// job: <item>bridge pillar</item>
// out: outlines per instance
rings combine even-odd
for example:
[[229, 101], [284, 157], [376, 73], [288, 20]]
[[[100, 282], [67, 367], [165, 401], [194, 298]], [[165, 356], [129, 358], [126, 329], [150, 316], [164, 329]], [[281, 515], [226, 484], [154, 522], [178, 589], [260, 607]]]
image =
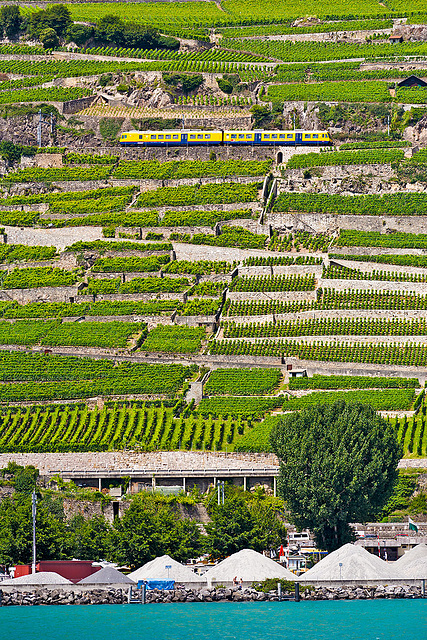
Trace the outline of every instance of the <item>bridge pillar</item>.
[[243, 481], [243, 487], [244, 491], [247, 491], [247, 478], [248, 477], [244, 476]]
[[101, 476], [98, 480], [98, 486], [100, 493], [102, 489], [102, 479]]
[[156, 480], [154, 474], [152, 477], [152, 487], [153, 493], [156, 489]]
[[183, 491], [186, 492], [186, 479], [184, 475], [183, 480]]
[[273, 494], [275, 498], [277, 495], [277, 479], [275, 476], [273, 479]]

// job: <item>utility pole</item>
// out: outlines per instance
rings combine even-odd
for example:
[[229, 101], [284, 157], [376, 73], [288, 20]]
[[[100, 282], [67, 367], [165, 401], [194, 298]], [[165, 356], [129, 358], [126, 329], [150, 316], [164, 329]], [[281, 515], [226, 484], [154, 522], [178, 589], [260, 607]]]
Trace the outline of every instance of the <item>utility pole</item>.
[[35, 489], [32, 494], [32, 513], [33, 535], [33, 543], [32, 566], [32, 573], [35, 574], [36, 572], [36, 525], [37, 503], [37, 498]]

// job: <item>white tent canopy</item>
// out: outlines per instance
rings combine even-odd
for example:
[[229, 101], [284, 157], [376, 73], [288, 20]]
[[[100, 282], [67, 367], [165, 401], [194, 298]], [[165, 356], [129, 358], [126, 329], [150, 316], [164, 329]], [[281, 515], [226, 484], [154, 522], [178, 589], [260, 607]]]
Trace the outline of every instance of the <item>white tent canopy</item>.
[[205, 579], [195, 573], [189, 568], [172, 559], [168, 554], [163, 556], [158, 557], [132, 572], [128, 577], [135, 582], [139, 580], [174, 580], [179, 583], [205, 583]]
[[64, 584], [72, 584], [72, 582], [55, 572], [37, 572], [37, 573], [21, 576], [13, 579], [1, 581], [1, 586], [23, 585], [27, 585]]
[[208, 582], [217, 583], [231, 583], [235, 577], [245, 583], [250, 583], [254, 581], [262, 581], [268, 578], [279, 578], [287, 580], [295, 580], [296, 576], [287, 569], [271, 559], [251, 549], [244, 549], [232, 555], [210, 569], [205, 575]]
[[337, 581], [342, 580], [351, 581], [355, 581], [359, 580], [364, 581], [387, 580], [399, 579], [404, 577], [395, 566], [388, 564], [377, 556], [371, 554], [362, 547], [351, 544], [346, 544], [325, 557], [300, 578], [300, 580], [308, 583], [318, 581]]

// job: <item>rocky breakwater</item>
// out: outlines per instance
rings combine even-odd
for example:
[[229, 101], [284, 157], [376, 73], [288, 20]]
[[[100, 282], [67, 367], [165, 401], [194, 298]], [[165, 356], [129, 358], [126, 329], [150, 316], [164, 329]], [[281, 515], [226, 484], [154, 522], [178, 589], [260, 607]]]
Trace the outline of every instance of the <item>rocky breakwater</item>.
[[399, 585], [359, 586], [343, 586], [339, 587], [307, 587], [300, 595], [301, 599], [308, 600], [342, 600], [365, 599], [411, 599], [423, 597], [421, 587], [417, 586]]
[[[226, 588], [218, 587], [216, 588], [204, 588], [196, 590], [181, 588], [174, 591], [166, 591], [154, 590], [146, 593], [146, 603], [202, 602], [218, 602], [230, 601], [234, 602], [249, 601], [274, 601], [294, 599], [294, 592], [283, 590], [280, 598], [277, 591], [261, 592], [249, 587], [241, 589], [234, 587]], [[368, 586], [314, 587], [300, 587], [300, 600], [342, 600], [365, 599], [395, 599], [399, 598], [410, 599], [422, 597], [421, 587], [411, 586], [390, 585], [373, 587]]]
[[[83, 590], [75, 586], [67, 589], [61, 588], [49, 589], [45, 588], [0, 590], [0, 606], [70, 605], [123, 604], [128, 602], [128, 588], [104, 588]], [[280, 598], [277, 591], [261, 592], [251, 587], [242, 588], [232, 587], [203, 588], [198, 590], [181, 587], [171, 591], [156, 590], [146, 592], [146, 604], [186, 602], [252, 602], [274, 601], [294, 599], [294, 592], [283, 590]], [[301, 587], [300, 594], [301, 601], [308, 600], [343, 600], [366, 599], [413, 599], [422, 597], [421, 587], [404, 585], [372, 586], [309, 587]], [[141, 592], [135, 591], [133, 595], [138, 597]]]
[[18, 605], [23, 606], [46, 605], [81, 605], [104, 604], [123, 604], [128, 602], [128, 588], [111, 588], [84, 590], [78, 589], [67, 589], [59, 588], [51, 589], [43, 588], [19, 590], [2, 590], [0, 587], [0, 606], [11, 606]]

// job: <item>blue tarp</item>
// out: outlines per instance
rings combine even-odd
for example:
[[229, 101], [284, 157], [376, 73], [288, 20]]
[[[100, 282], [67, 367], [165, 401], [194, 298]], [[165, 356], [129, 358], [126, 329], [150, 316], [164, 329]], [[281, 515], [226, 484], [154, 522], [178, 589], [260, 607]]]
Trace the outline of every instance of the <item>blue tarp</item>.
[[175, 582], [174, 580], [147, 580], [149, 581], [140, 580], [137, 584], [139, 589], [145, 584], [147, 590], [152, 590], [156, 589], [163, 590], [174, 590], [174, 586]]

